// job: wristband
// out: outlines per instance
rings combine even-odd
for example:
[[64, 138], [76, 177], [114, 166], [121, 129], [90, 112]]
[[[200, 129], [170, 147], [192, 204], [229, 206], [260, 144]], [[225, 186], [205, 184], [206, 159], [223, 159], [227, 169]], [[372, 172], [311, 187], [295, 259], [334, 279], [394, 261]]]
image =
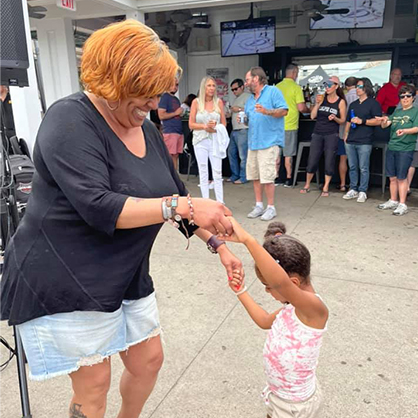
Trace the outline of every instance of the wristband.
[[212, 235], [207, 242], [207, 247], [210, 252], [214, 254], [217, 254], [217, 250], [220, 246], [225, 244], [225, 241], [220, 240], [214, 235]]
[[240, 292], [235, 293], [236, 295], [237, 296], [238, 296], [246, 292], [247, 291], [247, 287], [245, 285], [244, 288], [239, 291]]

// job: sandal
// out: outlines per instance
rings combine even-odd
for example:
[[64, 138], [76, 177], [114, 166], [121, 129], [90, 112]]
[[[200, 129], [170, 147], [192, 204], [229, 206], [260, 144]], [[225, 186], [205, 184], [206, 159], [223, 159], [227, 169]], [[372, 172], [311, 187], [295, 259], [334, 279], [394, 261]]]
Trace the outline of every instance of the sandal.
[[344, 194], [347, 190], [345, 185], [343, 186], [338, 186], [337, 188], [340, 192], [344, 192]]
[[329, 197], [329, 191], [322, 191], [321, 196], [322, 197]]
[[310, 192], [310, 188], [305, 188], [304, 186], [304, 188], [300, 190], [301, 195], [302, 194], [306, 194]]

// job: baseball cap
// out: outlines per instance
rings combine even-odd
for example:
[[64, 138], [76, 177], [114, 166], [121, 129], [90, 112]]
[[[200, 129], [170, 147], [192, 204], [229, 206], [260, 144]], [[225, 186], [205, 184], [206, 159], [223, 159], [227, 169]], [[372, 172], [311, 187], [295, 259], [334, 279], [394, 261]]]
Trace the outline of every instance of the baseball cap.
[[324, 81], [326, 82], [335, 83], [339, 85], [341, 84], [340, 81], [339, 77], [335, 76], [330, 76], [328, 80]]

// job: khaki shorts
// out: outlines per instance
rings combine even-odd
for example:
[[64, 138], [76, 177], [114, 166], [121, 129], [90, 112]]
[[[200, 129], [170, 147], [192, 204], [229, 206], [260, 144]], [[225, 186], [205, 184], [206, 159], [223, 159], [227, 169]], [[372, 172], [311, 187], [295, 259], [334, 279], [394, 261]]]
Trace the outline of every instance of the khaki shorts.
[[263, 184], [274, 183], [275, 178], [277, 177], [277, 173], [276, 164], [277, 160], [280, 155], [280, 150], [279, 146], [273, 146], [267, 149], [259, 150], [248, 150], [247, 163], [246, 168], [247, 180], [260, 180], [260, 183]]
[[270, 418], [297, 418], [301, 417], [306, 418], [320, 418], [320, 414], [322, 407], [322, 391], [318, 383], [315, 393], [308, 399], [302, 402], [289, 402], [282, 399], [270, 392], [268, 395], [267, 413]]

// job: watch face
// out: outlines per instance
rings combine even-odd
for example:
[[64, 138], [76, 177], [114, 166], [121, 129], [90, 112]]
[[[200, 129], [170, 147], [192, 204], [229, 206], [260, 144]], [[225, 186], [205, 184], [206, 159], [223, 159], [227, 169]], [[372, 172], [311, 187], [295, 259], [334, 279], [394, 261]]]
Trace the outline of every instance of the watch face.
[[175, 221], [180, 222], [182, 220], [181, 215], [177, 214], [174, 216]]

